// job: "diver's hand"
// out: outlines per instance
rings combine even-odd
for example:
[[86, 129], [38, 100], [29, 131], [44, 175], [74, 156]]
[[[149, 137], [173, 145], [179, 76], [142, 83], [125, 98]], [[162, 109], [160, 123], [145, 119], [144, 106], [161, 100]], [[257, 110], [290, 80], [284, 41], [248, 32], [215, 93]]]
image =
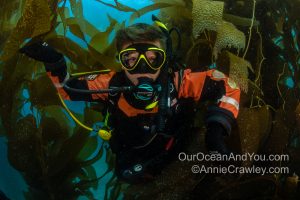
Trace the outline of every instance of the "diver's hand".
[[45, 42], [41, 41], [34, 43], [25, 46], [20, 49], [19, 52], [24, 54], [36, 60], [41, 61], [47, 63], [55, 63], [62, 59], [63, 57], [63, 55], [50, 46]]
[[216, 122], [212, 122], [207, 125], [207, 130], [205, 138], [206, 146], [209, 152], [217, 152], [221, 154], [225, 154], [229, 155], [231, 152], [226, 146], [224, 139], [227, 134], [224, 128], [220, 123]]

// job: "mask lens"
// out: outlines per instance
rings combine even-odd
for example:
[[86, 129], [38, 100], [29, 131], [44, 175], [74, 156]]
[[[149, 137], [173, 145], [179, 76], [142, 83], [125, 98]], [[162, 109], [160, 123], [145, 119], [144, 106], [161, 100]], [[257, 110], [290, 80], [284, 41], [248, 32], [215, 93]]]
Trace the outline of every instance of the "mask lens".
[[122, 52], [120, 55], [120, 60], [123, 66], [129, 70], [133, 68], [136, 64], [138, 60], [139, 56], [139, 52], [135, 50], [129, 50]]
[[164, 55], [163, 51], [157, 50], [148, 50], [145, 52], [145, 56], [148, 62], [154, 70], [155, 69], [159, 69], [161, 67], [165, 60], [165, 53]]

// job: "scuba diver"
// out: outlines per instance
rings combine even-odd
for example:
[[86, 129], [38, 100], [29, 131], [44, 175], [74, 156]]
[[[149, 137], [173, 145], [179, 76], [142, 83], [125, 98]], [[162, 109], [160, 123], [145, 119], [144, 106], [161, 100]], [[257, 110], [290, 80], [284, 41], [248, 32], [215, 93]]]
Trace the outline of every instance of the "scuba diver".
[[215, 103], [207, 108], [204, 121], [206, 126], [205, 142], [208, 151], [224, 154], [230, 153], [223, 139], [230, 134], [232, 125], [237, 117], [239, 110], [240, 89], [234, 82], [221, 72], [214, 69], [206, 71], [197, 71], [189, 69], [177, 69], [173, 67], [171, 37], [166, 28], [158, 19], [154, 18], [158, 26], [141, 23], [134, 24], [119, 30], [116, 34], [116, 45], [118, 53], [117, 58], [123, 70], [119, 72], [110, 71], [103, 74], [90, 75], [79, 78], [72, 78], [67, 71], [66, 63], [63, 55], [43, 41], [31, 43], [20, 49], [20, 52], [36, 60], [44, 62], [45, 68], [49, 77], [63, 99], [77, 101], [87, 101], [91, 102], [104, 101], [107, 105], [107, 111], [104, 130], [112, 134], [108, 141], [112, 150], [116, 155], [115, 170], [117, 176], [121, 179], [132, 183], [150, 179], [156, 174], [160, 172], [162, 167], [173, 156], [180, 151], [184, 140], [191, 130], [191, 113], [195, 110], [190, 102], [198, 102], [211, 101]]

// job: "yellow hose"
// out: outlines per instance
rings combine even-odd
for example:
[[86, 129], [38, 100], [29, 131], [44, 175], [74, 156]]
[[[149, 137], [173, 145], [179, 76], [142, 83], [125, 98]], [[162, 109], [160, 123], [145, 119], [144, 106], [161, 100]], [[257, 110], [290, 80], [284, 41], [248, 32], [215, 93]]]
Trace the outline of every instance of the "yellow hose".
[[[104, 125], [105, 123], [105, 128], [97, 131], [92, 128], [85, 125], [76, 118], [70, 110], [69, 110], [60, 94], [58, 93], [59, 98], [62, 104], [68, 113], [75, 122], [80, 126], [85, 129], [89, 131], [94, 131], [98, 132], [98, 135], [104, 140], [108, 141], [111, 137], [111, 130], [106, 130], [107, 128], [107, 123], [109, 114], [107, 114], [105, 120]], [[97, 71], [87, 72], [75, 73], [71, 75], [73, 76], [79, 76], [91, 74], [106, 72], [110, 72], [112, 70], [101, 70]]]
[[85, 125], [78, 120], [68, 108], [65, 103], [60, 94], [58, 93], [59, 98], [62, 104], [66, 110], [75, 122], [79, 125], [85, 129], [89, 131], [93, 131], [93, 130], [92, 128]]

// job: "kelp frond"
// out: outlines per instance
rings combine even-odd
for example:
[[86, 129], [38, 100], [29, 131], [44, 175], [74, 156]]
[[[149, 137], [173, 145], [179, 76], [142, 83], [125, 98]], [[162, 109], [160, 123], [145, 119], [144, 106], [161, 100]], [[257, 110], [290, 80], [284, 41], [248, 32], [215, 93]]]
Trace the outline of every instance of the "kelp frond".
[[227, 57], [228, 55], [230, 67], [229, 78], [233, 79], [239, 86], [243, 92], [244, 91], [246, 94], [248, 91], [248, 70], [249, 68], [252, 72], [253, 71], [252, 67], [250, 63], [244, 59], [233, 54], [227, 51], [226, 50]]
[[245, 48], [245, 37], [244, 33], [238, 30], [232, 23], [224, 21], [223, 18], [224, 2], [218, 1], [201, 0], [199, 1], [193, 0], [193, 7], [192, 11], [193, 19], [193, 35], [195, 38], [197, 37], [206, 30], [213, 31], [217, 32], [217, 36], [213, 50], [213, 54], [215, 59], [217, 59], [218, 54], [221, 50], [225, 48], [229, 48], [233, 47], [239, 50]]
[[222, 21], [222, 22], [217, 28], [217, 36], [213, 52], [214, 57], [217, 58], [218, 54], [224, 48], [235, 48], [239, 50], [244, 49], [245, 47], [245, 37], [244, 33], [238, 30], [233, 24], [228, 22]]
[[24, 12], [18, 22], [17, 25], [9, 37], [4, 47], [3, 52], [1, 59], [5, 61], [12, 57], [18, 50], [26, 38], [33, 38], [42, 34], [49, 32], [51, 28], [51, 11], [47, 0], [27, 0], [25, 5]]
[[194, 37], [196, 37], [206, 29], [209, 30], [217, 31], [218, 27], [222, 22], [222, 18], [224, 6], [224, 2], [217, 1], [199, 0], [193, 0], [193, 7], [192, 11], [193, 19], [193, 33]]

